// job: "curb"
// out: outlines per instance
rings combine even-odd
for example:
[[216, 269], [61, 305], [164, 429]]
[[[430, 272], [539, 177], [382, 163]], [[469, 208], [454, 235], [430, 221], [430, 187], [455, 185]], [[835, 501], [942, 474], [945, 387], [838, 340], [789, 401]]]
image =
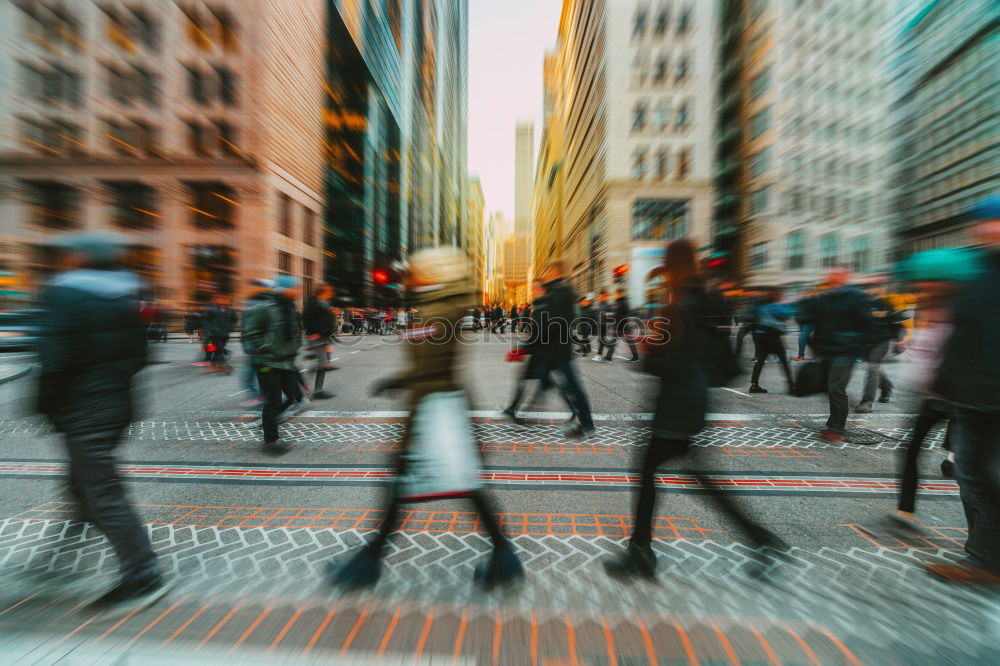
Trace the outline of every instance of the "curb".
[[29, 364], [19, 367], [15, 366], [15, 370], [6, 374], [0, 374], [0, 385], [20, 378], [30, 373], [33, 366]]

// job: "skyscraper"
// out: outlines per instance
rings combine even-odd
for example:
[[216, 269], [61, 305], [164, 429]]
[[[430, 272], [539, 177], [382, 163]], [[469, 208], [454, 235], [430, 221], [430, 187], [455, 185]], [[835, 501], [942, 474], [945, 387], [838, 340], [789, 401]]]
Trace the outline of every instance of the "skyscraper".
[[521, 235], [529, 235], [532, 230], [532, 217], [531, 204], [534, 176], [535, 159], [534, 154], [534, 122], [523, 122], [517, 124], [515, 130], [515, 233]]

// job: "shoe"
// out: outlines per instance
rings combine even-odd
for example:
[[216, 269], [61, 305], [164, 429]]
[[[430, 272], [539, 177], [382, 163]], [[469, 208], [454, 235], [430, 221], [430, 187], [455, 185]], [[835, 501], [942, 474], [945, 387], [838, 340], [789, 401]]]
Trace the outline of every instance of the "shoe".
[[526, 422], [516, 415], [516, 411], [510, 408], [506, 408], [501, 412], [504, 416], [510, 423], [518, 425], [522, 425]]
[[591, 438], [596, 432], [596, 428], [584, 428], [573, 420], [570, 420], [563, 425], [562, 430], [562, 434], [567, 437], [578, 440], [585, 440]]
[[755, 394], [765, 394], [769, 392], [766, 389], [757, 384], [752, 384], [748, 390], [748, 393]]
[[474, 574], [474, 581], [485, 590], [490, 590], [496, 587], [511, 584], [523, 578], [524, 574], [523, 565], [508, 543], [494, 548], [492, 553], [487, 561], [477, 565]]
[[883, 520], [883, 525], [891, 531], [897, 532], [901, 532], [908, 535], [919, 536], [925, 536], [929, 533], [918, 521], [908, 518], [897, 513], [893, 513], [886, 516]]
[[102, 611], [105, 617], [123, 616], [156, 603], [160, 599], [169, 591], [170, 587], [157, 572], [152, 572], [122, 580], [113, 588], [90, 605], [95, 610]]
[[843, 443], [845, 439], [845, 434], [828, 429], [823, 431], [819, 434], [819, 438], [829, 443]]
[[621, 579], [627, 579], [639, 577], [650, 579], [655, 579], [656, 557], [650, 545], [640, 546], [630, 542], [625, 551], [612, 558], [605, 559], [603, 565], [606, 572], [611, 577]]
[[942, 476], [946, 478], [953, 479], [954, 477], [954, 462], [947, 458], [941, 462], [940, 468]]
[[603, 360], [603, 357], [599, 355], [596, 355], [590, 359], [595, 362], [599, 362]]
[[243, 428], [253, 429], [262, 427], [263, 423], [262, 418], [258, 418], [254, 420], [243, 424]]
[[291, 444], [281, 439], [270, 442], [265, 442], [262, 447], [262, 450], [267, 453], [278, 454], [283, 454], [292, 448]]
[[891, 391], [884, 391], [878, 399], [878, 403], [889, 403], [891, 399]]
[[632, 363], [636, 363], [640, 361], [640, 357], [636, 356], [636, 357], [629, 359], [628, 363], [629, 362]]
[[328, 578], [332, 584], [350, 589], [356, 589], [374, 586], [378, 581], [381, 574], [381, 557], [369, 547], [364, 545], [351, 558], [338, 565], [332, 561], [328, 563]]
[[799, 356], [794, 359], [796, 361], [804, 361], [807, 359], [803, 356]]
[[855, 408], [855, 413], [863, 414], [872, 413], [872, 402], [863, 402], [858, 404]]
[[303, 398], [302, 400], [289, 406], [279, 414], [278, 419], [279, 423], [282, 423], [299, 414], [309, 408], [310, 404], [307, 399]]
[[958, 584], [977, 586], [987, 586], [991, 587], [1000, 586], [1000, 574], [995, 573], [966, 562], [955, 564], [930, 564], [925, 569], [931, 574], [947, 582]]
[[313, 399], [331, 399], [335, 397], [335, 394], [325, 390], [319, 390], [321, 391], [314, 392], [311, 397]]
[[263, 397], [256, 397], [239, 403], [239, 407], [256, 407], [261, 405], [265, 402]]

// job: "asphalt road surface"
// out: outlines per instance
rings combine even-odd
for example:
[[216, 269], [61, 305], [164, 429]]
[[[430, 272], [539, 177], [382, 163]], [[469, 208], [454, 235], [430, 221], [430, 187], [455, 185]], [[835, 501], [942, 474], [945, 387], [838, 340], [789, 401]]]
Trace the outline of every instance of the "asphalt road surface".
[[[941, 432], [935, 432], [921, 462], [923, 483], [917, 513], [929, 528], [926, 537], [907, 538], [862, 530], [893, 509], [899, 448], [911, 428], [916, 398], [903, 387], [870, 415], [852, 415], [847, 443], [827, 446], [815, 437], [826, 418], [826, 397], [789, 397], [776, 364], [766, 366], [762, 382], [772, 393], [749, 396], [746, 377], [712, 393], [710, 426], [696, 438], [699, 468], [793, 547], [787, 559], [749, 548], [738, 527], [717, 513], [697, 481], [680, 465], [663, 467], [655, 523], [660, 569], [657, 583], [622, 584], [606, 578], [599, 561], [622, 546], [630, 528], [635, 461], [649, 435], [650, 381], [622, 357], [611, 364], [576, 361], [598, 422], [596, 436], [581, 442], [565, 439], [558, 428], [566, 409], [555, 395], [532, 407], [528, 425], [512, 426], [498, 418], [519, 367], [502, 360], [511, 341], [474, 335], [464, 353], [476, 433], [485, 454], [484, 484], [493, 493], [529, 574], [522, 586], [486, 595], [473, 588], [471, 571], [489, 549], [468, 504], [453, 500], [407, 507], [382, 579], [372, 591], [346, 594], [326, 585], [326, 562], [342, 558], [377, 526], [392, 455], [403, 429], [399, 396], [368, 396], [373, 381], [402, 369], [403, 347], [395, 337], [349, 337], [335, 345], [327, 388], [337, 393], [281, 427], [293, 450], [277, 458], [260, 451], [260, 431], [247, 425], [258, 413], [242, 408], [237, 375], [209, 374], [191, 366], [197, 347], [178, 340], [152, 347], [155, 362], [139, 375], [140, 411], [120, 451], [123, 472], [175, 589], [153, 608], [112, 622], [89, 612], [85, 602], [114, 579], [115, 561], [96, 529], [75, 522], [60, 481], [65, 457], [60, 439], [33, 410], [34, 374], [0, 386], [0, 590], [0, 655], [45, 664], [70, 655], [80, 663], [190, 663], [236, 657], [249, 663], [308, 659], [330, 663], [610, 664], [724, 663], [881, 664], [1000, 663], [1000, 601], [998, 595], [941, 584], [925, 575], [921, 564], [960, 558], [966, 529], [956, 484], [939, 473]], [[859, 364], [849, 393], [856, 401], [865, 367]], [[2, 363], [31, 362], [30, 354], [3, 355]], [[886, 364], [890, 376], [901, 377], [905, 360]]]

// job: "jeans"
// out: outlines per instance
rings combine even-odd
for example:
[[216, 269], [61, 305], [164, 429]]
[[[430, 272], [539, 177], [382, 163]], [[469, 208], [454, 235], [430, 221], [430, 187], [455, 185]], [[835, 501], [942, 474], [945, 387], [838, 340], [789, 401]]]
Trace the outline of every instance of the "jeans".
[[248, 359], [241, 369], [239, 380], [243, 389], [249, 392], [252, 398], [256, 398], [261, 396], [261, 391], [258, 384], [257, 377], [258, 368], [253, 362]]
[[[687, 439], [670, 439], [653, 436], [645, 450], [640, 471], [641, 480], [636, 502], [635, 520], [631, 541], [638, 546], [648, 546], [652, 539], [652, 522], [657, 496], [655, 485], [655, 476], [659, 467], [665, 462], [673, 458], [687, 458], [688, 462], [695, 462], [688, 467], [698, 467], [696, 450], [691, 448]], [[768, 532], [743, 513], [728, 494], [715, 485], [712, 480], [695, 470], [689, 468], [688, 472], [696, 477], [717, 507], [735, 521], [751, 538], [759, 543], [765, 543]]]
[[882, 368], [882, 363], [888, 352], [890, 342], [884, 341], [870, 347], [866, 355], [867, 365], [867, 371], [861, 403], [873, 403], [877, 386], [883, 395], [888, 395], [893, 390], [893, 385]]
[[805, 350], [814, 328], [813, 324], [805, 324], [800, 326], [798, 340], [798, 358], [805, 358]]
[[761, 372], [766, 359], [769, 355], [774, 354], [779, 360], [783, 368], [789, 388], [794, 383], [780, 334], [772, 332], [760, 331], [753, 331], [753, 338], [755, 349], [755, 363], [752, 370], [751, 381], [752, 386], [758, 384]]
[[587, 430], [592, 430], [594, 426], [589, 402], [586, 394], [576, 375], [571, 360], [565, 361], [540, 361], [538, 367], [538, 378], [545, 382], [554, 370], [559, 374], [558, 384], [565, 398], [573, 407], [573, 411], [579, 420], [582, 427]]
[[124, 484], [117, 470], [114, 452], [124, 428], [115, 428], [98, 432], [65, 434], [70, 459], [69, 472], [69, 491], [79, 503], [82, 515], [104, 533], [110, 542], [118, 559], [122, 577], [128, 578], [147, 573], [155, 569], [157, 560], [146, 531], [129, 501]]
[[[897, 510], [913, 513], [915, 509], [915, 502], [919, 478], [918, 471], [918, 461], [923, 442], [932, 427], [938, 423], [951, 418], [951, 409], [948, 403], [938, 399], [928, 398], [922, 404], [910, 439], [905, 450], [900, 483], [900, 492]], [[945, 435], [944, 449], [950, 449], [950, 424]]]
[[[278, 424], [278, 416], [290, 405], [298, 401], [301, 391], [299, 384], [299, 375], [296, 371], [269, 367], [260, 367], [258, 371], [258, 382], [265, 401], [262, 411], [262, 424], [265, 443], [275, 442], [279, 439]], [[284, 402], [281, 395], [285, 396]]]
[[316, 392], [323, 390], [325, 375], [329, 364], [328, 337], [321, 336], [318, 340], [310, 340], [309, 351], [315, 355], [315, 373], [313, 387], [313, 391]]
[[849, 404], [846, 390], [857, 361], [854, 356], [836, 356], [825, 359], [825, 362], [828, 366], [827, 387], [829, 402], [830, 416], [826, 424], [828, 429], [841, 434], [844, 432], [849, 411]]
[[968, 537], [965, 548], [973, 564], [1000, 575], [1000, 413], [979, 411], [955, 406], [953, 415], [954, 429], [955, 474], [968, 526]]

